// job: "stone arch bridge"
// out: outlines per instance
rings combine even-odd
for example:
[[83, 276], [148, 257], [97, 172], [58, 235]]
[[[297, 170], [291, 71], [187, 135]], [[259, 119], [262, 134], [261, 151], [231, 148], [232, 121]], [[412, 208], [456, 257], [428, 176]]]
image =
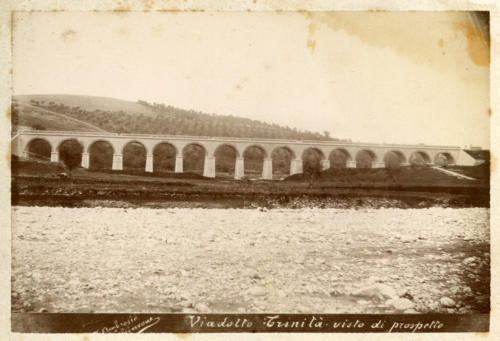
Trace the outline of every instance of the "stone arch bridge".
[[369, 167], [378, 168], [386, 167], [384, 161], [389, 153], [395, 155], [400, 159], [401, 165], [409, 165], [413, 157], [417, 156], [427, 164], [431, 165], [436, 163], [438, 158], [445, 159], [447, 164], [468, 165], [474, 165], [476, 161], [459, 147], [448, 146], [413, 145], [391, 144], [381, 144], [335, 141], [307, 141], [253, 138], [182, 136], [173, 135], [169, 136], [137, 134], [122, 134], [95, 132], [39, 131], [19, 131], [13, 139], [13, 154], [24, 157], [29, 157], [29, 144], [35, 140], [45, 140], [50, 145], [52, 162], [59, 162], [59, 148], [62, 143], [68, 140], [77, 140], [83, 148], [81, 166], [89, 169], [89, 153], [93, 144], [100, 141], [109, 143], [113, 150], [112, 170], [123, 170], [124, 149], [130, 143], [139, 143], [144, 147], [146, 156], [145, 172], [153, 172], [153, 157], [155, 148], [161, 144], [170, 144], [176, 151], [175, 166], [175, 172], [183, 172], [183, 152], [186, 147], [194, 144], [203, 148], [205, 155], [203, 170], [203, 175], [207, 177], [215, 177], [215, 151], [222, 146], [230, 146], [236, 153], [234, 176], [237, 180], [244, 176], [244, 151], [251, 147], [258, 147], [263, 153], [264, 157], [262, 171], [262, 179], [272, 179], [273, 170], [272, 161], [273, 151], [282, 148], [287, 150], [291, 156], [290, 167], [290, 174], [302, 173], [303, 167], [303, 157], [306, 151], [313, 150], [321, 156], [321, 169], [328, 169], [331, 165], [331, 155], [341, 153], [345, 160], [345, 168], [356, 168], [358, 155], [362, 153], [370, 156], [371, 160]]

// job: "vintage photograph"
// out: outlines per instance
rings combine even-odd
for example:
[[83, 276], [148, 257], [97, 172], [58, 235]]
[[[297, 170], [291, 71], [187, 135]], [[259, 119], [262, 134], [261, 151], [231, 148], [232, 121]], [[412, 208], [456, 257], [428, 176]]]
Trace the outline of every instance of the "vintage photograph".
[[[12, 16], [11, 305], [13, 330], [32, 332], [32, 320], [61, 313], [94, 314], [176, 314], [184, 319], [186, 331], [210, 327], [211, 314], [225, 314], [226, 323], [236, 324], [235, 315], [264, 314], [260, 325], [287, 328], [320, 321], [314, 314], [400, 315], [405, 316], [463, 316], [470, 321], [481, 315], [487, 328], [490, 310], [490, 20], [489, 11], [297, 11], [251, 12], [15, 11]], [[154, 331], [155, 320], [142, 324], [137, 320], [91, 327], [98, 332]], [[278, 314], [305, 314], [306, 318], [281, 320]]]

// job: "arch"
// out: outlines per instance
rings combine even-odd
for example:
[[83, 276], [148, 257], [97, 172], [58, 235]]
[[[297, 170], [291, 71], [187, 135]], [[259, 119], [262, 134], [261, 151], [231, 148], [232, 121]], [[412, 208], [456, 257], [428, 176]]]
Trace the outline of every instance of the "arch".
[[455, 160], [453, 156], [450, 153], [446, 152], [440, 152], [436, 154], [434, 158], [434, 164], [438, 166], [444, 167], [455, 164]]
[[427, 153], [423, 151], [414, 151], [410, 156], [408, 160], [410, 165], [417, 166], [421, 166], [426, 165], [431, 163], [431, 159]]
[[205, 147], [201, 144], [197, 143], [189, 143], [183, 147], [182, 151], [183, 159], [183, 170], [186, 172], [203, 173], [205, 163], [205, 159], [207, 155], [207, 151]]
[[26, 156], [31, 159], [41, 160], [48, 161], [51, 159], [51, 154], [53, 147], [50, 141], [44, 138], [35, 137], [28, 141], [25, 147], [24, 151]]
[[255, 144], [250, 145], [246, 146], [243, 152], [242, 156], [245, 157], [244, 155], [246, 154], [249, 149], [253, 149], [255, 148], [259, 150], [263, 153], [265, 159], [267, 156], [268, 158], [268, 154], [266, 149], [262, 146]]
[[331, 168], [346, 168], [347, 166], [347, 162], [352, 160], [352, 156], [351, 155], [346, 149], [342, 148], [337, 148], [333, 150], [332, 150], [329, 155], [330, 165]]
[[143, 147], [147, 154], [149, 152], [148, 149], [148, 147], [142, 142], [138, 140], [134, 139], [134, 140], [127, 141], [127, 142], [123, 144], [121, 150], [121, 154], [124, 155], [125, 148], [129, 145], [132, 144], [139, 144]]
[[241, 156], [240, 155], [240, 153], [238, 149], [234, 144], [227, 142], [228, 143], [224, 142], [218, 145], [217, 146], [214, 151], [214, 155], [217, 150], [218, 149], [222, 147], [228, 147], [234, 150], [236, 154], [237, 157]]
[[216, 147], [214, 151], [215, 165], [215, 169], [216, 175], [221, 176], [228, 176], [232, 175], [234, 178], [236, 163], [236, 159], [239, 155], [237, 148], [233, 145], [228, 143], [222, 143]]
[[70, 137], [68, 138], [67, 138], [60, 140], [56, 146], [56, 151], [60, 152], [61, 148], [62, 145], [69, 141], [75, 142], [79, 144], [82, 148], [82, 153], [84, 148], [84, 143], [77, 138], [75, 137]]
[[67, 167], [72, 168], [71, 165], [76, 166], [81, 165], [82, 159], [82, 155], [84, 148], [83, 144], [75, 138], [69, 138], [61, 141], [57, 146], [57, 150], [59, 153], [59, 160], [63, 162]]
[[286, 146], [279, 146], [274, 148], [271, 152], [272, 166], [273, 174], [283, 175], [287, 175], [291, 174], [291, 163], [296, 157], [295, 152], [290, 148]]
[[304, 173], [317, 172], [321, 172], [321, 163], [325, 158], [324, 152], [317, 148], [311, 147], [305, 149], [302, 153], [302, 167]]
[[178, 152], [176, 146], [171, 143], [167, 142], [160, 142], [155, 145], [152, 150], [153, 156], [153, 172], [166, 172], [175, 170], [175, 165], [177, 153]]
[[273, 148], [271, 152], [271, 156], [275, 151], [283, 149], [289, 152], [293, 159], [295, 159], [297, 156], [294, 150], [291, 148], [287, 146], [277, 146]]
[[113, 163], [114, 146], [108, 141], [99, 139], [94, 141], [90, 144], [88, 148], [89, 158], [89, 169], [112, 169]]
[[308, 152], [312, 151], [316, 153], [321, 157], [321, 160], [325, 159], [325, 155], [323, 151], [321, 149], [314, 147], [311, 147], [304, 149], [302, 153], [302, 159], [304, 159], [306, 155], [306, 153], [310, 153]]
[[250, 145], [245, 148], [243, 153], [244, 163], [244, 175], [252, 177], [260, 177], [263, 171], [264, 159], [267, 158], [267, 154], [266, 150], [262, 146], [256, 145]]
[[406, 158], [404, 154], [400, 151], [396, 150], [390, 150], [385, 153], [384, 158], [383, 160], [386, 168], [398, 168], [405, 164], [406, 164]]
[[151, 150], [154, 155], [154, 150], [160, 145], [165, 145], [165, 144], [170, 146], [174, 149], [176, 157], [179, 153], [179, 149], [178, 146], [171, 142], [165, 141], [159, 141], [153, 145]]
[[136, 140], [132, 140], [125, 144], [122, 149], [123, 167], [124, 170], [144, 171], [145, 170], [147, 154], [147, 150], [146, 146], [142, 143]]
[[[84, 151], [87, 152], [90, 154], [90, 149], [95, 143], [99, 142], [103, 142], [110, 146], [114, 155], [116, 151], [115, 148], [115, 147], [112, 142], [105, 139], [99, 138], [98, 138], [89, 142], [86, 146], [87, 146], [87, 150]], [[85, 147], [84, 148], [85, 150]]]
[[362, 149], [356, 153], [356, 168], [371, 168], [373, 167], [373, 163], [377, 160], [376, 154], [371, 150], [367, 149]]

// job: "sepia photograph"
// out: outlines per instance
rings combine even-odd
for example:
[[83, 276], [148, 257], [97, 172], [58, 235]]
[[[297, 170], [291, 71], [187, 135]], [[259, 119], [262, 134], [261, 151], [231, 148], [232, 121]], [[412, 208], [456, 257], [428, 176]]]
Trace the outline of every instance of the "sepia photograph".
[[490, 301], [490, 12], [484, 11], [122, 11], [12, 11], [11, 184], [11, 331], [20, 333], [250, 332], [394, 332], [489, 331]]

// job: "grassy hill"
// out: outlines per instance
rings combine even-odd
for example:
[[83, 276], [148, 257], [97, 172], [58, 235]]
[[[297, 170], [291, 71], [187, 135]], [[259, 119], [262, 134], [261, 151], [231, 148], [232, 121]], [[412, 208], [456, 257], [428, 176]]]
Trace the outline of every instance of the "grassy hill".
[[17, 95], [12, 97], [22, 103], [28, 103], [32, 100], [40, 102], [48, 103], [52, 102], [62, 104], [69, 107], [79, 107], [88, 111], [93, 111], [95, 110], [116, 112], [123, 111], [132, 114], [154, 115], [154, 112], [150, 109], [136, 102], [129, 101], [106, 97], [77, 95], [61, 94], [42, 94], [38, 95]]
[[101, 130], [110, 132], [173, 135], [212, 136], [274, 138], [305, 140], [336, 140], [322, 134], [294, 129], [260, 121], [228, 115], [217, 115], [176, 108], [171, 106], [143, 101], [132, 102], [111, 98], [74, 95], [55, 95], [19, 95], [13, 96], [13, 130], [23, 127], [44, 130], [56, 130], [97, 131]]
[[18, 128], [37, 129], [63, 131], [106, 131], [94, 125], [72, 117], [35, 106], [25, 102], [20, 102], [18, 105], [14, 115], [13, 114], [14, 132]]

